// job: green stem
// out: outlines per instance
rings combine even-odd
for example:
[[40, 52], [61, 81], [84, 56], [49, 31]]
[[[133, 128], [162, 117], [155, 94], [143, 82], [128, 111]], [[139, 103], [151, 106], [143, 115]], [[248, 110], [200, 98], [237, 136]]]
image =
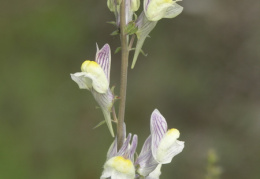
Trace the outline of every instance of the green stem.
[[121, 76], [120, 95], [119, 112], [118, 116], [117, 135], [117, 139], [118, 149], [120, 149], [124, 141], [124, 124], [125, 108], [126, 98], [127, 80], [128, 60], [129, 55], [128, 46], [128, 36], [125, 32], [124, 30], [126, 26], [126, 17], [125, 4], [125, 0], [122, 0], [120, 10], [120, 27], [121, 47], [122, 52], [121, 57]]

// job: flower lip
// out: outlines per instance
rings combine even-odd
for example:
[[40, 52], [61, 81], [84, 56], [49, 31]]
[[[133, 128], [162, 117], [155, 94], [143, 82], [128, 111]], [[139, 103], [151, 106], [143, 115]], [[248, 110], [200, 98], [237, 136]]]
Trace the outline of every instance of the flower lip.
[[87, 72], [92, 68], [100, 68], [98, 66], [100, 65], [94, 61], [86, 60], [82, 63], [81, 67], [81, 71], [83, 72]]
[[[131, 173], [134, 169], [134, 167], [132, 161], [121, 156], [117, 156], [113, 158], [111, 158], [111, 167], [112, 167], [119, 172], [124, 173]], [[108, 163], [109, 165], [109, 162]]]
[[[114, 141], [110, 147], [108, 152], [107, 155], [107, 160], [104, 166], [104, 169], [102, 174], [101, 179], [109, 178], [114, 179], [134, 179], [135, 177], [135, 170], [133, 158], [133, 155], [135, 151], [137, 144], [137, 135], [133, 136], [132, 142], [130, 145], [130, 141], [133, 134], [129, 133], [127, 138], [124, 141], [123, 145], [117, 153], [117, 136]], [[124, 136], [126, 135], [125, 132], [126, 134], [125, 123], [124, 125]]]

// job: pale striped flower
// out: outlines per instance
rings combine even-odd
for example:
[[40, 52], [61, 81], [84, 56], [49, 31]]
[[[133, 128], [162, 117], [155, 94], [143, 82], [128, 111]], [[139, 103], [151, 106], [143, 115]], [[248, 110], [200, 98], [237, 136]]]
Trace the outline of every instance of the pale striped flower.
[[178, 130], [173, 128], [168, 130], [167, 123], [164, 117], [160, 113], [156, 108], [151, 116], [150, 126], [151, 134], [146, 140], [144, 144], [141, 152], [135, 163], [138, 167], [137, 171], [140, 175], [145, 177], [148, 179], [158, 179], [161, 173], [160, 170], [162, 164], [166, 164], [171, 162], [174, 156], [178, 154], [183, 151], [184, 146], [184, 142], [177, 140], [180, 134]]
[[114, 133], [113, 131], [110, 112], [113, 105], [114, 100], [114, 96], [111, 91], [109, 87], [110, 79], [111, 55], [111, 52], [109, 44], [105, 44], [100, 51], [97, 45], [97, 51], [95, 61], [91, 61], [87, 60], [82, 64], [81, 69], [82, 72], [78, 72], [71, 75], [72, 80], [74, 80], [78, 85], [80, 89], [86, 89], [90, 91], [93, 95], [98, 104], [99, 104], [104, 115], [105, 120], [108, 126], [110, 132], [113, 137], [114, 137]]
[[[131, 135], [130, 133], [127, 138], [125, 140], [120, 150], [118, 152], [117, 149], [117, 136], [114, 141], [110, 147], [108, 152], [107, 155], [107, 160], [105, 163], [103, 172], [100, 178], [100, 179], [104, 179], [108, 178], [113, 179], [134, 179], [135, 177], [134, 155], [137, 146], [138, 140], [138, 139], [137, 135], [134, 135], [131, 143], [130, 145]], [[125, 127], [124, 129], [124, 134], [125, 132]]]

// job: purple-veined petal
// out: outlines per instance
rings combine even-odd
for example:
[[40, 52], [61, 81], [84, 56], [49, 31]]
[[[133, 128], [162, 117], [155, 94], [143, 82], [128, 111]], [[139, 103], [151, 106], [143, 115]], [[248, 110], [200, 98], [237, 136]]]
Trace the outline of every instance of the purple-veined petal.
[[152, 114], [151, 117], [150, 126], [152, 141], [151, 150], [152, 148], [152, 153], [155, 159], [156, 155], [157, 149], [160, 143], [160, 142], [167, 130], [167, 123], [165, 119], [157, 109], [155, 109]]
[[144, 11], [146, 11], [149, 4], [151, 0], [144, 0], [143, 4], [144, 8], [143, 6]]
[[131, 67], [133, 69], [136, 63], [138, 57], [143, 45], [145, 40], [151, 31], [153, 30], [157, 23], [157, 21], [149, 21], [146, 17], [144, 13], [145, 12], [142, 12], [137, 21], [136, 25], [138, 26], [137, 37], [138, 38], [137, 43], [135, 49], [135, 51], [132, 64]]
[[134, 156], [138, 142], [138, 136], [136, 135], [134, 135], [132, 141], [130, 149], [130, 152], [129, 157], [132, 162], [134, 162]]
[[95, 61], [100, 65], [104, 72], [107, 78], [108, 82], [110, 82], [110, 76], [111, 60], [111, 52], [109, 44], [105, 44], [102, 48], [102, 49], [99, 50], [97, 45], [97, 50], [96, 57]]
[[113, 157], [116, 156], [117, 152], [117, 138], [116, 136], [108, 151], [107, 156], [107, 160], [108, 160]]
[[168, 8], [167, 8], [166, 12], [164, 16], [164, 18], [173, 18], [177, 16], [183, 11], [183, 7], [179, 5], [176, 3], [173, 4], [173, 5]]
[[139, 166], [138, 171], [139, 174], [143, 176], [147, 176], [150, 173], [157, 167], [158, 163], [154, 158], [152, 154], [151, 147], [151, 136], [149, 136], [146, 140], [143, 146], [140, 154], [136, 160], [135, 165]]
[[100, 106], [104, 116], [106, 122], [109, 130], [113, 138], [114, 136], [114, 134], [111, 119], [111, 109], [113, 105], [114, 96], [113, 95], [110, 89], [108, 89], [108, 90], [105, 94], [101, 94], [95, 91], [96, 90], [91, 90], [92, 93], [95, 99]]
[[125, 4], [126, 18], [126, 24], [128, 24], [131, 20], [132, 22], [133, 11], [131, 9], [131, 0], [125, 0]]
[[135, 164], [137, 165], [142, 161], [144, 161], [147, 155], [146, 155], [150, 150], [151, 152], [151, 134], [146, 140], [143, 145], [141, 150], [140, 154], [136, 160]]
[[159, 177], [161, 174], [161, 170], [162, 164], [159, 164], [154, 171], [149, 174], [149, 176], [144, 179], [159, 179]]
[[132, 134], [130, 133], [129, 133], [127, 138], [124, 142], [122, 146], [119, 151], [118, 150], [117, 156], [125, 156], [125, 154], [128, 159], [129, 151], [129, 145]]

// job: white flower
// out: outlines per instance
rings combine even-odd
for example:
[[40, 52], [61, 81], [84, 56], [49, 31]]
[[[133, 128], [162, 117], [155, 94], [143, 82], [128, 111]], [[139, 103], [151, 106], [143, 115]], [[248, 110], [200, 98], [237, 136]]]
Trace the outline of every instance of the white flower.
[[151, 135], [152, 141], [151, 145], [152, 149], [152, 153], [156, 161], [161, 164], [166, 164], [171, 162], [173, 157], [180, 153], [183, 150], [184, 146], [184, 142], [182, 141], [176, 140], [179, 138], [180, 134], [178, 130], [173, 128], [174, 129], [167, 130], [167, 123], [165, 119], [156, 108], [152, 114], [151, 118], [151, 122], [150, 126], [151, 130]]
[[167, 123], [164, 117], [160, 113], [156, 108], [151, 116], [150, 126], [151, 134], [146, 140], [143, 146], [140, 154], [137, 159], [135, 163], [138, 167], [137, 171], [140, 175], [145, 177], [147, 179], [159, 179], [160, 173], [161, 175], [160, 169], [162, 164], [166, 164], [171, 162], [174, 156], [178, 154], [183, 150], [184, 146], [184, 142], [177, 140], [180, 134], [177, 129], [171, 129], [167, 131]]
[[115, 156], [107, 161], [104, 166], [104, 171], [100, 179], [103, 179], [111, 177], [111, 179], [134, 179], [135, 177], [135, 168], [131, 160], [128, 159], [121, 156]]
[[74, 73], [76, 74], [71, 74], [71, 78], [77, 83], [80, 89], [86, 89], [90, 91], [93, 95], [96, 101], [97, 101], [101, 108], [103, 113], [110, 132], [114, 138], [114, 134], [112, 126], [110, 113], [113, 105], [114, 97], [109, 87], [110, 79], [111, 54], [110, 47], [108, 44], [105, 44], [101, 50], [99, 50], [97, 45], [97, 50], [96, 57], [95, 61], [91, 61], [87, 60], [82, 64], [81, 69], [82, 72]]
[[[112, 179], [134, 179], [135, 177], [135, 168], [133, 162], [134, 164], [134, 155], [137, 145], [137, 139], [138, 141], [137, 135], [134, 135], [132, 141], [131, 146], [130, 144], [131, 136], [133, 135], [129, 134], [127, 138], [124, 142], [120, 150], [118, 152], [117, 149], [117, 139], [116, 137], [114, 141], [110, 147], [108, 152], [107, 155], [107, 160], [105, 163], [103, 172], [100, 178], [101, 179], [111, 178]], [[125, 134], [125, 126], [124, 128], [124, 136]]]

